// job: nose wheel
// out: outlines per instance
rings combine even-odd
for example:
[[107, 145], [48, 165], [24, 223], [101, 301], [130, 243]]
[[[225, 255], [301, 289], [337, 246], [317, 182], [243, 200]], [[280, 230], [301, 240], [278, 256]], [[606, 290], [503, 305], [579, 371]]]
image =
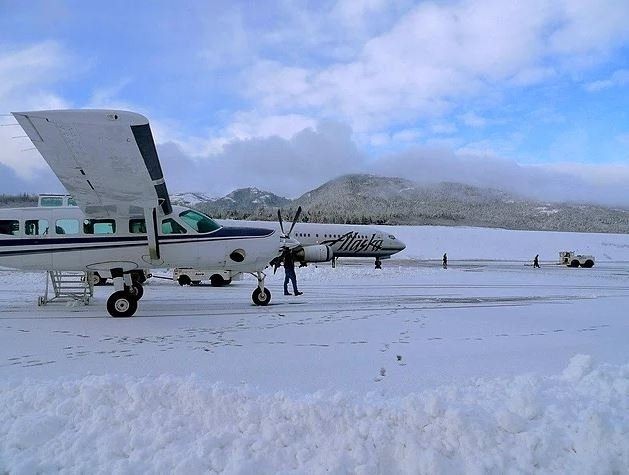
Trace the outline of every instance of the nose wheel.
[[258, 286], [253, 292], [252, 296], [252, 300], [255, 305], [262, 306], [267, 306], [271, 299], [271, 293], [268, 289], [264, 287], [265, 274], [262, 272], [257, 272], [253, 275], [255, 275], [258, 281]]
[[254, 304], [261, 306], [267, 306], [271, 299], [271, 292], [265, 287], [263, 291], [259, 288], [256, 288], [252, 295], [252, 300]]

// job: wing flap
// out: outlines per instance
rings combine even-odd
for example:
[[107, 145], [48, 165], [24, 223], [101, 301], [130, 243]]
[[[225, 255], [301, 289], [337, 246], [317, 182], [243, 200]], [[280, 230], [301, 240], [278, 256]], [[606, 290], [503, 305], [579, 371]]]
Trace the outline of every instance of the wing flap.
[[13, 114], [33, 143], [67, 190], [75, 199], [80, 208], [90, 217], [121, 217], [142, 215], [144, 209], [157, 208], [165, 215], [171, 212], [171, 206], [148, 120], [142, 115], [124, 111], [84, 110], [61, 110], [56, 111], [21, 112]]

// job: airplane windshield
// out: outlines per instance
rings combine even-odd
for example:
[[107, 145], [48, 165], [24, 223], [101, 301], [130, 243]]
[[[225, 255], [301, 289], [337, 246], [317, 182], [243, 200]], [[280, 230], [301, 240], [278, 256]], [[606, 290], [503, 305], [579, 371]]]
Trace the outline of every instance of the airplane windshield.
[[185, 224], [192, 228], [194, 230], [200, 233], [207, 233], [212, 232], [220, 228], [218, 224], [210, 218], [198, 212], [191, 210], [186, 210], [179, 214], [179, 217], [183, 220]]

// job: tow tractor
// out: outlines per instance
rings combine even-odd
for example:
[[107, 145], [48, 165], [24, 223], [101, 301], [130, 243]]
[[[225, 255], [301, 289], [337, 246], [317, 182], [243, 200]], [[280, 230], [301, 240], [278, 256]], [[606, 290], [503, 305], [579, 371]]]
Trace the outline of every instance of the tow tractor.
[[590, 255], [585, 255], [577, 254], [573, 251], [560, 251], [559, 254], [560, 260], [559, 264], [575, 268], [580, 266], [586, 268], [591, 268], [594, 266], [595, 260], [594, 256]]

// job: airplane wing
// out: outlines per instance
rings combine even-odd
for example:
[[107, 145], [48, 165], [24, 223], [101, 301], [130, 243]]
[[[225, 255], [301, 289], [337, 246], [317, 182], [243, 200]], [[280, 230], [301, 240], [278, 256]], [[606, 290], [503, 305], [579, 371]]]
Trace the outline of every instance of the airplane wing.
[[14, 116], [53, 171], [86, 215], [91, 218], [124, 217], [143, 214], [147, 209], [157, 209], [161, 214], [168, 215], [172, 210], [148, 119], [139, 114], [125, 111], [97, 110], [49, 110], [51, 111], [13, 112]]

